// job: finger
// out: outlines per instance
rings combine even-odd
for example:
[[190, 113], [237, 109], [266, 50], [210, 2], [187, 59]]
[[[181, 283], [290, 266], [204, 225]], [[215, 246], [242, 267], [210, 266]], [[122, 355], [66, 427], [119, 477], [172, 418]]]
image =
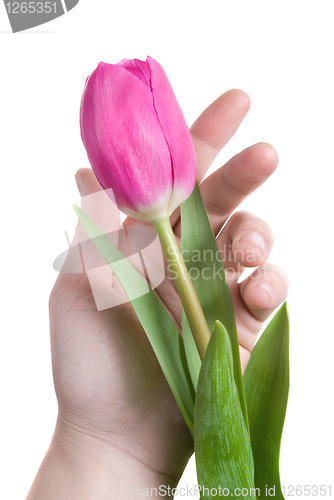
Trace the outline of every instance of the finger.
[[241, 297], [249, 312], [257, 319], [261, 321], [265, 321], [281, 302], [285, 301], [288, 291], [288, 279], [286, 273], [279, 267], [271, 263], [266, 263], [258, 268], [252, 275], [239, 284], [239, 292]]
[[248, 362], [258, 334], [262, 327], [264, 322], [272, 313], [286, 298], [288, 290], [288, 279], [284, 271], [280, 268], [272, 264], [267, 263], [259, 268], [249, 277], [241, 283], [232, 283], [232, 292], [234, 297], [233, 301], [235, 306], [237, 327], [242, 369], [244, 370]]
[[273, 243], [273, 236], [270, 228], [267, 223], [249, 212], [243, 211], [239, 211], [232, 216], [216, 240], [221, 254], [225, 269], [233, 271], [237, 279], [246, 267], [256, 267], [265, 263], [269, 256]]
[[[68, 283], [72, 282], [76, 275], [79, 280], [80, 284], [87, 292], [90, 288], [95, 298], [96, 306], [100, 309], [104, 308], [102, 305], [104, 294], [101, 292], [106, 289], [112, 289], [113, 278], [111, 270], [102, 257], [95, 246], [90, 240], [82, 225], [78, 222], [75, 233], [68, 252], [59, 277], [61, 279], [66, 279]], [[116, 206], [100, 185], [91, 169], [85, 168], [79, 170], [76, 175], [76, 180], [79, 191], [81, 195], [81, 205], [83, 210], [109, 237], [116, 245], [118, 240], [119, 216], [119, 212]]]
[[[112, 190], [104, 191], [91, 169], [87, 168], [83, 168], [78, 170], [75, 177], [76, 179], [77, 186], [81, 196], [81, 205], [82, 209], [105, 234], [118, 231], [120, 219], [119, 211], [114, 201]], [[80, 223], [79, 223], [76, 229], [72, 244], [77, 244], [88, 239], [87, 235]]]
[[[250, 101], [249, 96], [243, 91], [238, 89], [234, 89], [226, 92], [217, 99], [199, 116], [190, 129], [193, 140], [196, 153], [197, 163], [197, 179], [199, 183], [202, 180], [216, 156], [237, 130], [247, 113], [250, 106]], [[179, 207], [170, 217], [172, 227], [179, 221], [180, 213]]]
[[[214, 233], [217, 235], [224, 224], [233, 211], [239, 206], [242, 201], [266, 181], [275, 170], [278, 164], [278, 157], [276, 151], [270, 144], [260, 143], [252, 146], [244, 150], [235, 156], [222, 167], [206, 178], [200, 186], [201, 192]], [[174, 225], [174, 231], [179, 237], [181, 232], [181, 223], [179, 219]]]
[[201, 193], [208, 212], [209, 218], [215, 234], [218, 234], [221, 228], [229, 216], [240, 204], [244, 200], [267, 180], [277, 167], [278, 163], [278, 157], [276, 151], [271, 145], [263, 143], [259, 143], [248, 148], [235, 156], [222, 167], [216, 171], [201, 183]]
[[[148, 227], [144, 227], [135, 220], [133, 220], [135, 227], [130, 228], [131, 224], [127, 218], [126, 230], [119, 230], [120, 215], [111, 189], [103, 190], [91, 169], [82, 169], [76, 174], [80, 176], [78, 186], [82, 195], [81, 205], [84, 211], [91, 217], [93, 221], [111, 240], [127, 258], [134, 267], [142, 276], [146, 277], [141, 255], [145, 255], [145, 260], [151, 264], [147, 266], [150, 282], [152, 286], [161, 281], [161, 267], [163, 271], [163, 262], [158, 259], [160, 247], [154, 228], [151, 224], [147, 224]], [[118, 280], [97, 249], [89, 240], [82, 245], [81, 238], [88, 239], [80, 223], [78, 224], [76, 241], [80, 240], [80, 246], [85, 268], [98, 310], [104, 309], [128, 302], [126, 295]]]
[[198, 118], [190, 128], [196, 152], [198, 173], [197, 178], [199, 182], [201, 181], [216, 156], [223, 147], [235, 133], [250, 108], [250, 101], [249, 96], [243, 91], [238, 89], [234, 89], [226, 92], [213, 102]]

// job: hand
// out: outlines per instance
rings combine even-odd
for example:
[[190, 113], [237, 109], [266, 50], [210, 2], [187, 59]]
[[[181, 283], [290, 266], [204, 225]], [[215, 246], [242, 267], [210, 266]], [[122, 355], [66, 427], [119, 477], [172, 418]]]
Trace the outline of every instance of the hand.
[[[28, 498], [63, 498], [61, 491], [72, 491], [71, 498], [126, 498], [127, 486], [149, 487], [163, 485], [176, 485], [193, 450], [193, 442], [144, 332], [129, 303], [101, 311], [97, 311], [87, 274], [60, 274], [50, 297], [51, 344], [55, 386], [59, 405], [59, 413], [54, 438]], [[201, 191], [220, 249], [226, 252], [225, 266], [236, 314], [242, 364], [245, 368], [262, 323], [285, 298], [287, 293], [287, 279], [283, 271], [267, 262], [272, 244], [272, 234], [266, 223], [248, 212], [237, 212], [228, 219], [241, 202], [264, 182], [276, 168], [278, 160], [275, 150], [267, 144], [257, 144], [240, 153], [202, 182]], [[203, 112], [191, 128], [198, 161], [198, 179], [200, 183], [216, 155], [234, 134], [249, 109], [250, 104], [248, 96], [240, 90], [232, 90], [225, 93]], [[179, 325], [181, 307], [174, 285], [170, 279], [166, 279], [155, 291]], [[90, 168], [78, 171], [78, 186], [83, 197], [102, 189]], [[95, 222], [108, 221], [117, 229], [119, 221], [117, 210], [106, 201], [93, 208]], [[117, 299], [123, 293], [111, 272], [99, 277], [99, 286]], [[245, 268], [259, 266], [255, 274], [238, 285], [238, 279]], [[175, 234], [180, 237], [180, 220], [178, 210], [171, 218]], [[127, 217], [124, 226], [146, 224]], [[44, 487], [46, 475], [54, 485], [52, 489]], [[83, 229], [78, 227], [76, 239], [80, 233]], [[224, 230], [219, 232], [227, 220]]]

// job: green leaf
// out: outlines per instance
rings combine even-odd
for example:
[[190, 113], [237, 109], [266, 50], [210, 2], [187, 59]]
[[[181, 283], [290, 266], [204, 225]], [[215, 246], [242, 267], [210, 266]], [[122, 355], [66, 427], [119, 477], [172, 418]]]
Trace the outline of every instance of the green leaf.
[[120, 251], [90, 218], [78, 207], [74, 205], [75, 210], [83, 227], [88, 235], [112, 269], [119, 280], [149, 340], [171, 389], [185, 419], [191, 433], [193, 434], [194, 404], [195, 396], [185, 356], [183, 341], [173, 321], [155, 294], [148, 286], [146, 281], [124, 257]]
[[281, 439], [285, 417], [289, 390], [289, 322], [286, 302], [284, 303], [271, 321], [255, 346], [244, 374], [244, 380], [250, 427], [250, 433], [255, 465], [255, 485], [262, 492], [261, 496], [265, 497], [265, 488], [275, 488], [275, 498], [284, 499], [281, 489], [279, 469], [279, 459]]
[[[253, 479], [254, 475], [254, 467], [250, 440], [244, 419], [233, 374], [233, 360], [230, 340], [227, 331], [221, 323], [217, 320], [202, 363], [196, 395], [195, 410], [195, 452], [198, 480], [198, 484], [210, 490], [203, 492], [202, 499], [215, 498], [214, 492], [210, 495], [211, 489], [221, 487], [223, 491], [221, 496], [227, 497], [238, 496], [245, 499], [256, 498]], [[237, 488], [244, 489], [242, 496]]]
[[[240, 360], [239, 344], [232, 301], [223, 266], [220, 253], [197, 182], [193, 193], [181, 206], [181, 250], [209, 327], [211, 332], [214, 327], [215, 321], [219, 320], [226, 327], [231, 341], [233, 356], [234, 375], [246, 424], [248, 426], [247, 410], [244, 391]], [[182, 327], [185, 343], [186, 355], [189, 362], [189, 368], [195, 387], [198, 376], [198, 370], [199, 364], [194, 351], [194, 344], [186, 341], [189, 336], [189, 326], [185, 315], [183, 315]]]

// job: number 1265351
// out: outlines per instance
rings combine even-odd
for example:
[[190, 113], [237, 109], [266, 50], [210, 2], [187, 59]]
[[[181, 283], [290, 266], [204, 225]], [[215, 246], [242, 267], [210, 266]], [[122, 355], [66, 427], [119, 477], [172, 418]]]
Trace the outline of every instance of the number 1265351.
[[11, 14], [16, 14], [14, 13], [23, 14], [29, 13], [32, 14], [40, 14], [44, 13], [48, 14], [57, 12], [56, 10], [57, 6], [56, 2], [40, 2], [31, 1], [27, 2], [9, 2], [5, 4], [8, 13]]

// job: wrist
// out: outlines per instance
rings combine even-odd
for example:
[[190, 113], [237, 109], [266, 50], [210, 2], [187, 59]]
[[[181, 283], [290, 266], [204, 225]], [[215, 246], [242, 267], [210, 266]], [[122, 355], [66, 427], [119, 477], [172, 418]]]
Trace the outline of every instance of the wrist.
[[[148, 491], [151, 497], [159, 497], [159, 488], [161, 487], [165, 490], [174, 488], [177, 483], [176, 479], [151, 468], [128, 453], [95, 436], [82, 432], [78, 429], [70, 429], [58, 418], [56, 428], [50, 445], [26, 500], [50, 500], [70, 498], [74, 500], [103, 500], [135, 498], [143, 495]], [[166, 494], [164, 498], [173, 498]]]

